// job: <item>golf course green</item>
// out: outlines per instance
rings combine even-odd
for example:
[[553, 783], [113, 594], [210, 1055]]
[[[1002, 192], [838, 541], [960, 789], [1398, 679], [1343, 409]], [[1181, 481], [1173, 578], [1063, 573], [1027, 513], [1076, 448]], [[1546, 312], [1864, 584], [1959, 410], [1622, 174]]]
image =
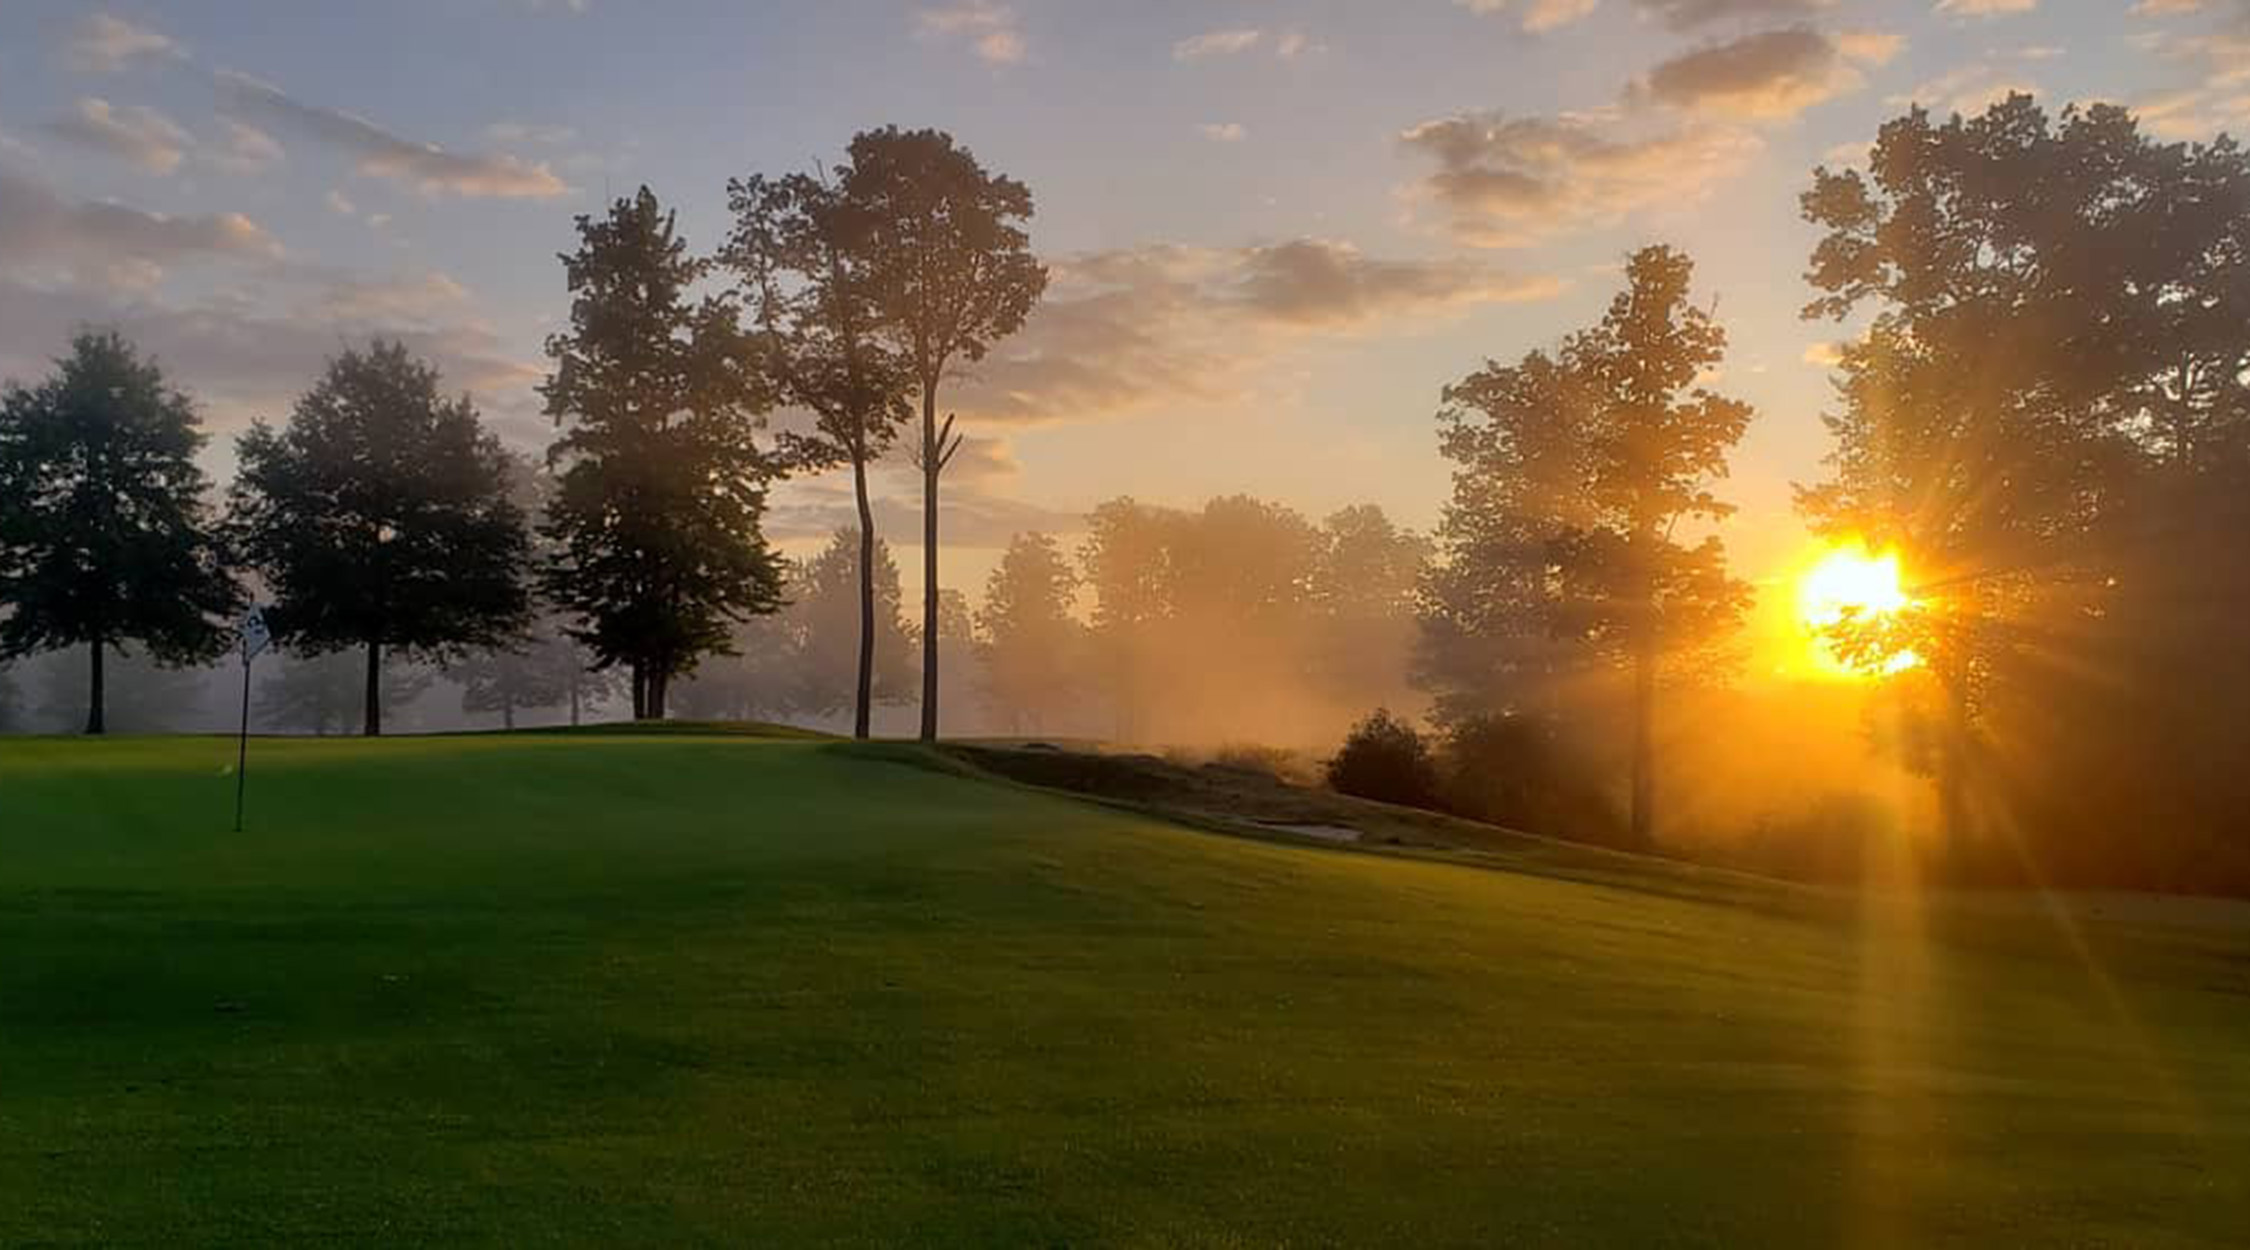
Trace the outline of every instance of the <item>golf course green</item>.
[[0, 1245], [236, 1244], [1557, 1245], [2239, 1246], [2250, 1216], [2250, 908], [2195, 900], [1888, 897], [1873, 901], [1680, 873], [1664, 888], [1231, 837], [947, 770], [914, 750], [686, 732], [252, 742], [247, 831], [232, 834], [232, 739], [0, 740]]

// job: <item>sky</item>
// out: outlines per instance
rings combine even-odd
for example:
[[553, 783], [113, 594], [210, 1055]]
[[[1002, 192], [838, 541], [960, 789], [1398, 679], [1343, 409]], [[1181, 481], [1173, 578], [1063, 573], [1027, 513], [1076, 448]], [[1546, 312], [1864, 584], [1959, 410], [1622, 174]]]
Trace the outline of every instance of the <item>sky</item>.
[[[947, 581], [972, 591], [1014, 532], [1070, 532], [1090, 505], [1121, 494], [1180, 507], [1241, 491], [1317, 516], [1365, 501], [1420, 529], [1434, 525], [1449, 483], [1432, 422], [1442, 389], [1489, 359], [1512, 360], [1600, 317], [1630, 250], [1659, 241], [1687, 248], [1733, 347], [1711, 384], [1759, 411], [1721, 493], [1742, 508], [1724, 529], [1739, 571], [1760, 577], [1801, 545], [1790, 485], [1819, 477], [1829, 345], [1851, 328], [1800, 319], [1813, 234], [1796, 209], [1814, 166], [1858, 160], [1881, 123], [1913, 104], [1973, 111], [2007, 91], [2132, 104], [2164, 138], [2201, 138], [2250, 118], [2250, 4], [2240, 0], [869, 0], [428, 0], [89, 4], [0, 0], [0, 378], [31, 381], [82, 324], [116, 324], [142, 342], [201, 404], [222, 478], [233, 438], [252, 418], [280, 419], [333, 353], [376, 334], [402, 338], [471, 395], [506, 441], [533, 452], [553, 435], [534, 390], [567, 301], [557, 254], [573, 245], [572, 218], [649, 184], [700, 250], [724, 240], [726, 180], [836, 162], [855, 131], [887, 124], [941, 127], [1035, 194], [1034, 244], [1052, 269], [1049, 297], [1027, 326], [948, 392], [972, 441], [947, 478]], [[832, 476], [777, 491], [768, 532], [800, 549], [850, 517], [847, 487]], [[882, 474], [880, 522], [903, 557], [918, 538], [916, 482], [902, 463]]]

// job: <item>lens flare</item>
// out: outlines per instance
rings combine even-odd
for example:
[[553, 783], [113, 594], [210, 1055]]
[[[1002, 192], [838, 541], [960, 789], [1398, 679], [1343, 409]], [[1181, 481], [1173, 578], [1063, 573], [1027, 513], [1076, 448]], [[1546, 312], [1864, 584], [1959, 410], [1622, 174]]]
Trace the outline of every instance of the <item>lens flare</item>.
[[[1869, 671], [1849, 664], [1836, 654], [1827, 632], [1848, 618], [1862, 619], [1900, 613], [1915, 604], [1904, 584], [1899, 556], [1895, 552], [1871, 553], [1859, 544], [1835, 547], [1817, 561], [1800, 579], [1798, 589], [1799, 617], [1822, 669], [1838, 675], [1868, 676]], [[1886, 658], [1874, 671], [1881, 675], [1893, 675], [1918, 667], [1922, 659], [1911, 650], [1902, 650]]]

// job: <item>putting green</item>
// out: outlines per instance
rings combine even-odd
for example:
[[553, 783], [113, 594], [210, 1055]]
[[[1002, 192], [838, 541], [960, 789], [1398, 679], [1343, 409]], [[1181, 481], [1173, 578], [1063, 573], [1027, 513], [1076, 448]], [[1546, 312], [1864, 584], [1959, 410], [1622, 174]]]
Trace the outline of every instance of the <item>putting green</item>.
[[231, 740], [0, 740], [0, 1244], [482, 1241], [509, 1244], [2197, 1245], [2237, 1244], [2250, 1226], [2250, 927], [2229, 904], [1908, 900], [1865, 907], [1799, 892], [1652, 890], [1231, 839], [813, 742], [591, 734], [252, 743], [249, 831], [231, 834]]

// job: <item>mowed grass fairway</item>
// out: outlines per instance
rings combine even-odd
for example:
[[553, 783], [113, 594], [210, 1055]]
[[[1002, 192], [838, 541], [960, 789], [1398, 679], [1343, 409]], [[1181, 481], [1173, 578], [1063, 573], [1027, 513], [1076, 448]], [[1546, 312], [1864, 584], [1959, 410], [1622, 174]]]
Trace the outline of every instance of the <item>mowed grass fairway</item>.
[[2250, 933], [2229, 905], [2120, 903], [2051, 914], [2029, 901], [1870, 907], [1776, 887], [1630, 886], [1227, 838], [833, 745], [684, 734], [253, 742], [249, 832], [229, 834], [231, 740], [0, 741], [0, 1243], [1009, 1244], [1248, 1245], [2239, 1245], [2250, 1232]]

